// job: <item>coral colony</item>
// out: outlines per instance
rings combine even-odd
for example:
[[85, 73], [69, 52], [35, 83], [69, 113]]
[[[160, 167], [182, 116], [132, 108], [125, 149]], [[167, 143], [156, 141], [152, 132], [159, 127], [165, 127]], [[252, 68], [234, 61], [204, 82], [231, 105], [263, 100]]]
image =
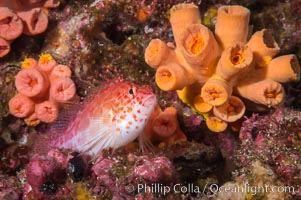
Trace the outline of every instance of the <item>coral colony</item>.
[[9, 53], [10, 49], [10, 43], [17, 38], [23, 33], [29, 35], [34, 35], [39, 34], [43, 32], [47, 29], [48, 23], [48, 12], [47, 8], [54, 8], [60, 5], [59, 1], [53, 0], [40, 0], [36, 1], [26, 0], [1, 0], [0, 3], [0, 57], [3, 57]]
[[[81, 200], [104, 199], [148, 199], [255, 200], [276, 199], [282, 200], [301, 199], [301, 111], [284, 107], [289, 103], [294, 108], [301, 108], [296, 99], [301, 93], [299, 55], [282, 55], [289, 52], [299, 52], [291, 47], [300, 44], [297, 35], [301, 33], [295, 17], [289, 18], [294, 22], [281, 24], [287, 29], [275, 33], [279, 46], [267, 28], [251, 34], [249, 20], [258, 13], [268, 15], [264, 9], [259, 11], [255, 9], [252, 16], [247, 8], [238, 5], [222, 6], [211, 1], [186, 0], [162, 1], [138, 0], [122, 1], [111, 0], [67, 1], [45, 0], [0, 0], [0, 182], [0, 199], [19, 200], [74, 199]], [[294, 0], [277, 2], [267, 6], [268, 9], [286, 5], [301, 15], [300, 2]], [[287, 41], [278, 35], [290, 32], [288, 48], [283, 44]], [[241, 1], [241, 5], [254, 6], [260, 1]], [[229, 126], [238, 126], [239, 133], [231, 130]], [[202, 21], [199, 10], [207, 10]], [[215, 33], [211, 32], [204, 24], [212, 28], [215, 22]], [[281, 16], [288, 16], [287, 12], [281, 11]], [[60, 5], [60, 9], [46, 10]], [[48, 16], [51, 26], [48, 32]], [[257, 113], [245, 113], [247, 109]], [[32, 36], [44, 32], [38, 37]], [[233, 4], [237, 1], [226, 1]]]
[[209, 129], [215, 132], [220, 132], [225, 130], [228, 124], [236, 121], [244, 115], [246, 107], [244, 103], [239, 96], [247, 100], [251, 107], [258, 107], [262, 105], [269, 107], [276, 107], [282, 104], [285, 96], [283, 88], [280, 83], [299, 80], [300, 68], [298, 61], [295, 55], [286, 55], [273, 58], [279, 52], [280, 48], [266, 29], [254, 33], [247, 42], [250, 12], [247, 8], [240, 6], [223, 6], [218, 9], [217, 20], [215, 26], [215, 36], [208, 28], [201, 24], [200, 16], [198, 7], [192, 4], [178, 4], [171, 8], [170, 13], [170, 21], [175, 39], [176, 47], [170, 43], [166, 43], [159, 39], [153, 39], [148, 46], [145, 52], [145, 60], [147, 64], [156, 70], [155, 80], [159, 88], [165, 91], [170, 91], [177, 90], [179, 97], [186, 103], [192, 106], [200, 113], [208, 113], [206, 123]]
[[59, 106], [72, 100], [76, 95], [76, 88], [74, 83], [71, 78], [71, 71], [68, 66], [57, 64], [50, 54], [42, 54], [38, 61], [33, 58], [27, 58], [22, 63], [22, 70], [16, 75], [15, 84], [18, 92], [9, 102], [9, 110], [15, 117], [23, 118], [28, 126], [36, 126], [41, 122], [50, 123], [55, 121], [59, 114]]

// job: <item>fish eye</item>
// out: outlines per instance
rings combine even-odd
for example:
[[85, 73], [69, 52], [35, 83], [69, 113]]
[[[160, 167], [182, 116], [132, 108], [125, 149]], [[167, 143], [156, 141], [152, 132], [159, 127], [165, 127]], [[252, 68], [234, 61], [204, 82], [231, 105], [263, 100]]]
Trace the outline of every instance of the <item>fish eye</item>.
[[129, 94], [133, 95], [134, 93], [134, 91], [132, 87], [128, 92], [129, 92]]

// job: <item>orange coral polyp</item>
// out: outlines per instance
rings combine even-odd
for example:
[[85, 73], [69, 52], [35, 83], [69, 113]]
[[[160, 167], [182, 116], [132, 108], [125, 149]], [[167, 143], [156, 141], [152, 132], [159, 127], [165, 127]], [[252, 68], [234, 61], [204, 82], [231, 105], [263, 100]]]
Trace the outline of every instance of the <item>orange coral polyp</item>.
[[188, 62], [190, 66], [196, 73], [201, 73], [200, 70], [206, 70], [205, 75], [210, 77], [210, 73], [214, 71], [214, 64], [218, 56], [218, 45], [212, 33], [208, 28], [201, 24], [193, 24], [188, 26], [181, 36], [180, 41], [180, 45], [179, 43], [178, 47], [181, 51], [176, 53], [181, 53], [184, 57], [186, 61], [184, 62]]
[[16, 76], [15, 83], [18, 92], [26, 96], [31, 97], [35, 97], [43, 95], [49, 87], [49, 82], [47, 79], [41, 72], [34, 68], [29, 68], [21, 70]]
[[205, 102], [201, 96], [199, 95], [197, 95], [194, 99], [194, 106], [196, 110], [202, 113], [205, 113], [210, 111], [213, 107], [213, 106]]
[[210, 130], [214, 132], [221, 132], [225, 130], [226, 130], [226, 129], [228, 125], [228, 123], [222, 120], [217, 117], [213, 116], [208, 116], [206, 120], [206, 124], [209, 129]]
[[218, 106], [224, 104], [232, 94], [232, 88], [227, 82], [217, 79], [210, 79], [204, 84], [201, 90], [201, 95], [205, 102], [213, 106]]
[[[276, 106], [282, 103], [284, 99], [284, 91], [282, 86], [280, 83], [270, 80], [265, 80], [261, 81], [258, 81], [258, 82], [241, 85], [237, 86], [237, 90], [239, 94], [239, 95], [256, 103], [261, 104], [268, 106]], [[253, 89], [256, 88], [255, 90]]]
[[241, 51], [232, 54], [230, 59], [232, 63], [232, 64], [237, 65], [243, 63], [245, 60], [244, 51], [240, 50]]
[[245, 105], [238, 97], [232, 96], [228, 99], [230, 100], [224, 104], [220, 106], [217, 106], [213, 108], [213, 112], [215, 116], [227, 122], [232, 122], [236, 121], [242, 117], [245, 112]]
[[17, 117], [22, 118], [26, 117], [33, 113], [34, 111], [34, 102], [29, 98], [23, 95], [19, 94], [18, 94], [11, 99], [10, 98], [9, 105], [9, 109], [11, 114]]
[[171, 53], [172, 55], [172, 51], [167, 45], [167, 44], [159, 39], [153, 39], [149, 44], [145, 51], [145, 62], [153, 68], [157, 68], [165, 62], [168, 58]]
[[192, 40], [192, 41], [186, 43], [188, 43], [186, 47], [192, 54], [198, 54], [203, 49], [204, 45], [204, 40], [202, 36], [203, 35], [197, 34], [199, 35], [194, 36]]
[[178, 126], [178, 123], [176, 115], [177, 112], [175, 108], [173, 107], [169, 107], [167, 108], [157, 116], [153, 122], [153, 131], [159, 136], [164, 138], [169, 137], [173, 134], [174, 134]]
[[33, 113], [29, 116], [24, 119], [25, 123], [29, 126], [37, 126], [40, 122], [41, 121], [37, 118], [37, 114], [35, 112]]
[[49, 76], [50, 81], [52, 81], [59, 78], [66, 77], [71, 78], [71, 75], [72, 73], [69, 67], [65, 65], [56, 65], [51, 72]]
[[157, 81], [159, 85], [160, 84], [163, 84], [169, 82], [173, 82], [174, 80], [172, 73], [169, 71], [162, 71], [158, 77]]
[[226, 110], [229, 114], [233, 114], [235, 111], [235, 107], [229, 103], [229, 104], [226, 109]]
[[169, 63], [171, 64], [161, 66], [157, 69], [155, 77], [155, 80], [159, 88], [165, 91], [175, 90], [179, 90], [184, 88], [185, 86], [190, 84], [194, 81], [193, 78], [190, 78], [189, 75], [183, 67], [175, 63]]
[[275, 93], [267, 93], [264, 95], [268, 98], [275, 98], [276, 97]]
[[51, 98], [58, 102], [63, 103], [64, 103], [72, 99], [76, 94], [76, 88], [74, 83], [71, 79], [67, 77], [65, 77], [57, 79], [53, 82], [52, 83], [50, 89], [50, 98]]
[[[234, 78], [237, 77], [237, 79], [242, 79], [244, 74], [253, 66], [253, 54], [251, 50], [247, 46], [240, 44], [238, 44], [228, 48], [223, 51], [217, 67], [216, 72], [217, 75], [225, 80], [229, 81]], [[237, 76], [240, 75], [239, 77]]]
[[247, 39], [249, 22], [250, 12], [247, 8], [241, 6], [235, 5], [233, 6], [222, 6], [218, 9], [217, 20], [215, 26], [215, 33], [218, 40], [223, 50], [239, 43], [245, 44]]
[[177, 47], [181, 42], [181, 37], [183, 33], [186, 29], [187, 27], [193, 24], [200, 24], [201, 20], [200, 16], [199, 9], [196, 5], [192, 4], [182, 3], [183, 4], [178, 4], [174, 6], [170, 9], [170, 21], [175, 40]]
[[215, 90], [214, 92], [210, 93], [210, 94], [214, 100], [221, 97], [220, 96]]
[[255, 32], [250, 39], [247, 44], [247, 46], [251, 49], [255, 56], [256, 61], [260, 66], [265, 65], [266, 65], [266, 62], [271, 60], [280, 50], [279, 46], [278, 45], [275, 41], [271, 34], [265, 29], [263, 29], [263, 30]]
[[291, 81], [296, 81], [300, 79], [300, 66], [298, 62], [298, 60], [296, 56], [292, 54], [288, 55], [286, 55], [280, 56], [271, 60], [271, 61], [267, 67], [263, 69], [263, 73], [265, 74], [265, 78], [274, 80], [278, 82], [285, 83]]
[[54, 122], [57, 119], [58, 115], [58, 105], [53, 101], [44, 101], [36, 106], [36, 110], [37, 118], [43, 122], [48, 123]]

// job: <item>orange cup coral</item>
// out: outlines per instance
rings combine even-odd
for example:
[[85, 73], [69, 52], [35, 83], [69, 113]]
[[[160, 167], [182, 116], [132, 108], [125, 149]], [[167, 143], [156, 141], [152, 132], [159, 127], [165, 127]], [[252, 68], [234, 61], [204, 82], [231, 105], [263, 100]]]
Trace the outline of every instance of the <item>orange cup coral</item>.
[[10, 50], [10, 43], [19, 36], [23, 33], [29, 35], [34, 35], [39, 34], [43, 32], [47, 29], [48, 23], [48, 13], [47, 8], [54, 8], [60, 5], [60, 1], [52, 0], [40, 0], [36, 1], [22, 0], [1, 0], [0, 3], [0, 58], [8, 54]]
[[180, 128], [177, 118], [177, 112], [175, 108], [173, 107], [167, 107], [163, 112], [159, 106], [157, 106], [155, 110], [153, 112], [144, 130], [146, 134], [151, 141], [160, 141], [159, 147], [160, 146], [162, 146], [174, 143], [179, 141], [183, 141], [187, 140], [185, 135]]
[[9, 109], [12, 115], [20, 118], [24, 118], [26, 124], [30, 126], [35, 126], [42, 122], [49, 123], [53, 122], [57, 119], [59, 112], [59, 104], [69, 102], [76, 94], [76, 90], [74, 82], [71, 79], [71, 71], [69, 67], [64, 65], [58, 65], [50, 54], [43, 54], [38, 61], [33, 58], [26, 58], [21, 64], [22, 69], [16, 76], [15, 83], [18, 93], [18, 94], [9, 101]]
[[176, 90], [180, 98], [184, 102], [193, 107], [199, 112], [210, 114], [206, 119], [206, 123], [209, 129], [215, 132], [219, 132], [226, 129], [228, 123], [233, 123], [238, 120], [243, 116], [246, 109], [244, 103], [240, 98], [232, 95], [237, 95], [243, 97], [247, 101], [252, 101], [258, 105], [261, 104], [267, 108], [273, 106], [281, 105], [285, 96], [283, 88], [281, 84], [290, 81], [295, 81], [300, 79], [300, 67], [297, 59], [295, 55], [286, 55], [275, 58], [272, 58], [281, 50], [270, 33], [265, 29], [254, 33], [248, 41], [250, 11], [246, 8], [238, 5], [230, 6], [221, 6], [218, 10], [215, 32], [216, 39], [211, 31], [202, 24], [198, 8], [193, 4], [184, 4], [186, 3], [173, 6], [170, 11], [170, 21], [174, 36], [176, 47], [159, 39], [153, 39], [145, 51], [145, 59], [146, 63], [156, 70], [156, 83], [162, 90], [167, 91]]

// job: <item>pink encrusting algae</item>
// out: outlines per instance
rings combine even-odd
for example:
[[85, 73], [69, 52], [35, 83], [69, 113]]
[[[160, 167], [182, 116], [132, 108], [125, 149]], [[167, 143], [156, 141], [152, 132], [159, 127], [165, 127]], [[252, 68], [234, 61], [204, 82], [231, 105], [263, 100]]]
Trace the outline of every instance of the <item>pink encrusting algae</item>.
[[87, 153], [91, 155], [97, 155], [102, 149], [111, 147], [116, 148], [123, 146], [129, 143], [139, 136], [140, 141], [143, 141], [143, 130], [147, 122], [157, 103], [157, 99], [149, 86], [139, 86], [132, 83], [121, 80], [114, 80], [104, 87], [99, 89], [91, 99], [91, 100], [84, 103], [82, 109], [78, 112], [76, 116], [68, 125], [63, 134], [55, 139], [51, 144], [51, 146], [58, 148], [70, 149]]

